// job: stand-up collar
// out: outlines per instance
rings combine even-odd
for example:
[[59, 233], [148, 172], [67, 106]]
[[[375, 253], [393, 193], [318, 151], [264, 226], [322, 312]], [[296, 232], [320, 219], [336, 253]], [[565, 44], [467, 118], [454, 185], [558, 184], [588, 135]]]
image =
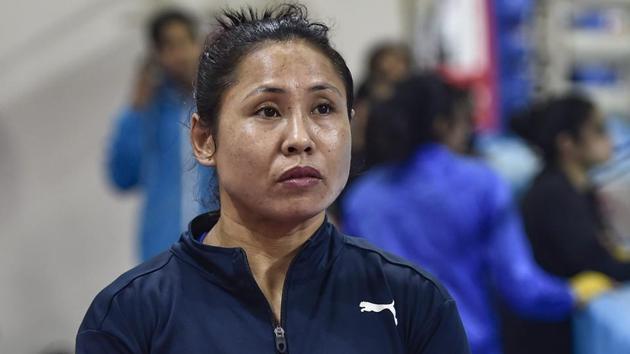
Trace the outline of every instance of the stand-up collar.
[[[179, 241], [170, 249], [174, 254], [186, 260], [191, 261], [209, 273], [213, 278], [224, 286], [230, 288], [252, 287], [252, 277], [244, 250], [240, 248], [229, 248], [210, 246], [202, 243], [198, 240], [204, 233], [209, 232], [219, 219], [219, 213], [206, 213], [198, 216], [191, 221], [187, 231], [183, 233]], [[313, 235], [305, 242], [293, 261], [287, 273], [288, 280], [295, 280], [306, 279], [326, 270], [332, 264], [342, 247], [342, 237], [326, 219]]]

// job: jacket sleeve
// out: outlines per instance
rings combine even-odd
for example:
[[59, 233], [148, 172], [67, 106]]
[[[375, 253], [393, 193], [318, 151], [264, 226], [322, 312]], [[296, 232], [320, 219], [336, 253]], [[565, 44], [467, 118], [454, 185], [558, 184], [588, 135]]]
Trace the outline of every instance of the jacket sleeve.
[[125, 345], [125, 343], [115, 336], [107, 332], [96, 330], [85, 330], [77, 334], [76, 347], [76, 354], [130, 354], [134, 353]]
[[153, 317], [142, 314], [144, 309], [141, 299], [128, 293], [112, 297], [103, 292], [97, 296], [84, 317], [76, 337], [76, 354], [142, 354], [148, 352], [148, 343], [150, 335], [150, 330]]
[[144, 139], [146, 134], [144, 126], [148, 112], [144, 111], [135, 110], [130, 107], [124, 110], [117, 119], [107, 152], [107, 171], [110, 182], [116, 187], [121, 190], [128, 190], [138, 185], [140, 181]]
[[490, 280], [501, 297], [511, 309], [522, 316], [542, 320], [552, 321], [566, 318], [571, 312], [575, 302], [574, 296], [568, 283], [543, 271], [535, 262], [530, 246], [526, 239], [520, 216], [512, 199], [511, 190], [498, 176], [494, 176], [491, 182], [492, 187], [484, 206], [486, 212], [485, 225], [485, 234], [488, 242], [487, 253], [487, 265], [491, 279]]
[[406, 338], [407, 346], [407, 353], [412, 354], [469, 354], [470, 350], [467, 337], [455, 302], [446, 289], [430, 276], [420, 271], [404, 278], [405, 285], [403, 286], [405, 295], [400, 297], [405, 307], [401, 308], [402, 313], [398, 315], [400, 329]]
[[470, 354], [470, 350], [466, 334], [460, 319], [454, 300], [447, 300], [437, 307], [427, 335], [427, 340], [422, 343], [418, 343], [412, 353], [423, 354]]

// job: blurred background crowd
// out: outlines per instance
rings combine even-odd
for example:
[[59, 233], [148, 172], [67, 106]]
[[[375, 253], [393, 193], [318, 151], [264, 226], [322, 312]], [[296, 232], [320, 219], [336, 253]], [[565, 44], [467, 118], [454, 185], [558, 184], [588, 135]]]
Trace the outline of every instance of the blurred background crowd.
[[[348, 234], [363, 236], [378, 246], [414, 262], [436, 276], [455, 297], [474, 354], [547, 353], [630, 354], [630, 287], [623, 283], [630, 281], [630, 0], [445, 0], [347, 1], [305, 0], [312, 16], [333, 25], [333, 42], [347, 61], [356, 81], [351, 178], [328, 217]], [[201, 45], [212, 24], [212, 15], [225, 6], [263, 7], [274, 2], [261, 0], [237, 1], [200, 0], [54, 1], [27, 0], [0, 4], [0, 317], [0, 353], [71, 353], [76, 329], [94, 295], [124, 270], [169, 248], [194, 215], [217, 208], [214, 171], [196, 165], [187, 139], [187, 121], [194, 110], [192, 84]]]

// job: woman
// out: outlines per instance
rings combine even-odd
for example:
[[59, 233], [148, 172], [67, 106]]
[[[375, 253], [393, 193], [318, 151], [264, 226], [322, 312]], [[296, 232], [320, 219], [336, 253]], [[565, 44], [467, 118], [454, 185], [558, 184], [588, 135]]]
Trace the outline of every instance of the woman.
[[567, 318], [578, 303], [584, 303], [610, 285], [598, 275], [586, 274], [573, 278], [568, 282], [546, 274], [535, 263], [524, 235], [507, 183], [480, 162], [449, 150], [449, 134], [445, 134], [456, 117], [453, 113], [455, 97], [441, 79], [433, 74], [413, 77], [399, 84], [392, 97], [374, 108], [367, 129], [368, 144], [367, 159], [376, 167], [364, 175], [355, 183], [344, 201], [344, 225], [347, 231], [364, 237], [378, 246], [423, 266], [442, 280], [457, 301], [473, 354], [501, 354], [501, 338], [496, 309], [496, 300], [501, 300], [520, 314], [549, 321]]
[[[604, 117], [590, 100], [578, 95], [571, 94], [539, 103], [531, 109], [512, 120], [513, 130], [535, 147], [543, 159], [544, 167], [525, 194], [522, 205], [523, 222], [537, 261], [545, 270], [557, 276], [569, 278], [585, 270], [597, 271], [619, 281], [630, 281], [630, 264], [615, 259], [607, 246], [606, 232], [593, 187], [588, 176], [589, 170], [607, 160], [611, 154], [611, 143], [606, 131]], [[511, 318], [508, 322], [507, 352], [512, 353], [573, 353], [570, 321], [548, 324]]]
[[194, 152], [200, 164], [217, 167], [221, 212], [197, 216], [171, 250], [126, 273], [98, 295], [88, 311], [77, 335], [77, 353], [415, 353], [469, 353], [467, 343], [453, 299], [434, 280], [399, 258], [387, 255], [359, 240], [341, 234], [326, 220], [325, 210], [339, 194], [348, 177], [350, 161], [350, 121], [353, 97], [352, 77], [342, 57], [330, 46], [325, 25], [307, 20], [305, 7], [286, 5], [258, 16], [254, 11], [225, 11], [218, 28], [207, 40], [199, 66], [196, 87], [197, 112], [192, 117], [191, 138]]

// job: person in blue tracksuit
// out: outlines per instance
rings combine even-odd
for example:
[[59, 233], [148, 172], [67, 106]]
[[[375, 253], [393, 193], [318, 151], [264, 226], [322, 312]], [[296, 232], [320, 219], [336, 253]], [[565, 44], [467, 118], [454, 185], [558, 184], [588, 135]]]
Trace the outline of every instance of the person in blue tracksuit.
[[259, 14], [252, 9], [222, 12], [217, 29], [208, 36], [199, 65], [195, 91], [196, 108], [191, 125], [192, 150], [200, 164], [217, 167], [220, 211], [198, 215], [172, 248], [126, 273], [98, 294], [89, 308], [76, 336], [77, 354], [168, 353], [254, 353], [469, 354], [468, 342], [453, 298], [432, 277], [402, 259], [380, 251], [363, 240], [341, 234], [326, 218], [326, 211], [344, 187], [349, 174], [351, 149], [350, 120], [353, 114], [353, 80], [345, 61], [329, 44], [326, 25], [308, 20], [305, 6], [282, 5]]
[[124, 108], [117, 119], [107, 154], [107, 166], [108, 176], [113, 186], [122, 191], [143, 190], [143, 203], [140, 226], [139, 248], [141, 260], [145, 260], [169, 248], [177, 239], [176, 235], [184, 230], [187, 222], [203, 208], [197, 201], [205, 196], [208, 204], [203, 207], [213, 208], [213, 198], [203, 190], [198, 190], [199, 186], [207, 187], [213, 176], [211, 169], [196, 167], [186, 132], [187, 120], [192, 109], [192, 82], [199, 54], [195, 21], [191, 16], [178, 10], [171, 9], [159, 13], [150, 21], [149, 35], [152, 46], [151, 53], [140, 73], [130, 106]]
[[[498, 298], [523, 315], [551, 321], [566, 318], [579, 300], [584, 301], [610, 286], [600, 275], [586, 274], [574, 280], [575, 289], [567, 282], [544, 273], [535, 263], [507, 184], [495, 173], [478, 161], [452, 152], [441, 141], [449, 135], [449, 127], [454, 126], [450, 88], [433, 73], [413, 77], [398, 86], [393, 96], [373, 109], [368, 125], [367, 137], [368, 163], [377, 166], [363, 175], [352, 187], [344, 201], [344, 226], [346, 232], [364, 237], [377, 246], [412, 261], [428, 270], [443, 282], [459, 305], [463, 322], [474, 354], [494, 354], [502, 352], [494, 300]], [[588, 294], [582, 291], [586, 283], [595, 292]]]

